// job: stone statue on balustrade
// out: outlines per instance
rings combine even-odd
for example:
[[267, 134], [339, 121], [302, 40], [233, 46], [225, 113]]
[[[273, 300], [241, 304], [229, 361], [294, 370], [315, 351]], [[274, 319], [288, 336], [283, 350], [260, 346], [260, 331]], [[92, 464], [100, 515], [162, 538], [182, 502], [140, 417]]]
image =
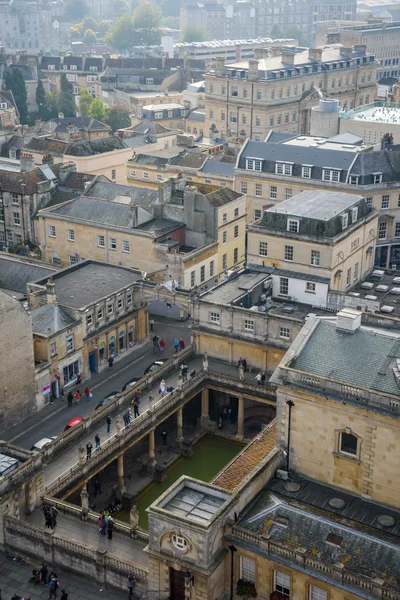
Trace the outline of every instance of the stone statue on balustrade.
[[209, 353], [205, 352], [203, 358], [203, 369], [206, 373], [208, 370], [208, 365], [209, 367], [208, 360], [208, 354]]
[[242, 382], [244, 379], [244, 368], [242, 364], [240, 364], [238, 369], [239, 371], [239, 378]]
[[123, 430], [124, 426], [123, 421], [121, 417], [121, 415], [119, 415], [116, 420], [116, 422], [117, 434], [116, 432], [117, 437], [121, 437], [123, 434]]
[[139, 520], [139, 512], [136, 505], [133, 505], [130, 511], [130, 527], [134, 537], [136, 536]]
[[86, 484], [82, 486], [82, 489], [80, 495], [81, 500], [82, 512], [82, 520], [85, 521], [87, 520], [87, 516], [89, 511], [89, 495], [87, 491]]
[[86, 460], [85, 449], [82, 443], [79, 445], [78, 452], [78, 456], [79, 464], [81, 465], [85, 464]]

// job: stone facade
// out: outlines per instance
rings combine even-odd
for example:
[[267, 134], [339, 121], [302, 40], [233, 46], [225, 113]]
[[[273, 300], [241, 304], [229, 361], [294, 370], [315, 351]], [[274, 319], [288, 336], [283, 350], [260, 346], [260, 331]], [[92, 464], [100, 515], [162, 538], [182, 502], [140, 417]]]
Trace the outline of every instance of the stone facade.
[[0, 421], [3, 426], [11, 426], [19, 422], [22, 413], [27, 417], [38, 409], [35, 399], [35, 375], [34, 356], [32, 344], [32, 329], [30, 316], [20, 302], [9, 295], [0, 291], [0, 307], [1, 323], [0, 332], [3, 351], [0, 363]]

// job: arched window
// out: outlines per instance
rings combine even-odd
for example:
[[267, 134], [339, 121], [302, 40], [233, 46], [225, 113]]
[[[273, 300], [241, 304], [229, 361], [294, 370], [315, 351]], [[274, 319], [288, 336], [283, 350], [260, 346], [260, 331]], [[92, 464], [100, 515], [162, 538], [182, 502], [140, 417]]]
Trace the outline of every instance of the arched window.
[[360, 459], [360, 451], [362, 439], [354, 432], [349, 428], [344, 429], [336, 431], [336, 444], [337, 442], [336, 450], [337, 454], [349, 458]]

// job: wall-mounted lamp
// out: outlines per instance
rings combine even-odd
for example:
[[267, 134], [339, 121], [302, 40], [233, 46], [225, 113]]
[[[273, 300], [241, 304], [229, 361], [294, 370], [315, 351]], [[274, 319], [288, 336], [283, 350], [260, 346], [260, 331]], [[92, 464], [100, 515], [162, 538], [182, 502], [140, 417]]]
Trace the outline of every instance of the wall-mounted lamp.
[[191, 571], [187, 570], [184, 575], [185, 585], [188, 586], [191, 584], [194, 585], [194, 576], [189, 572]]

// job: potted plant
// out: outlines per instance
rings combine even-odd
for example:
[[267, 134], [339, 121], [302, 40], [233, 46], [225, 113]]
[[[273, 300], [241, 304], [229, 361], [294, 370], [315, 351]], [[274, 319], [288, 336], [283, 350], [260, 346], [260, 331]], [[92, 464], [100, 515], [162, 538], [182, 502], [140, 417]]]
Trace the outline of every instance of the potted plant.
[[257, 592], [254, 583], [240, 579], [239, 579], [237, 583], [236, 594], [246, 599], [251, 598], [256, 598], [257, 596]]
[[286, 596], [281, 592], [274, 590], [270, 595], [270, 600], [288, 600], [288, 597]]

